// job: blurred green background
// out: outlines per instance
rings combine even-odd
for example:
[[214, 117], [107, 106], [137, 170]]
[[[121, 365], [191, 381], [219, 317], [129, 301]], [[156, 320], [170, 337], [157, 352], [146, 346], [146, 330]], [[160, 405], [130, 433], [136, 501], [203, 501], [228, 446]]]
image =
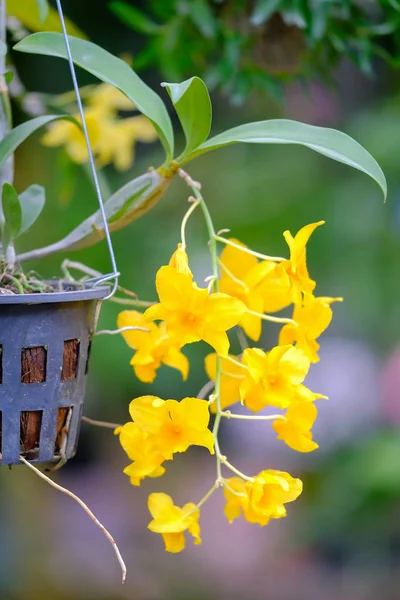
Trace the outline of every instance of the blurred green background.
[[[400, 396], [400, 276], [400, 176], [398, 146], [400, 126], [400, 89], [396, 72], [376, 63], [374, 78], [368, 79], [347, 61], [332, 74], [335, 83], [325, 86], [315, 79], [306, 87], [294, 82], [284, 87], [282, 104], [264, 95], [249, 95], [241, 107], [233, 106], [224, 95], [213, 94], [214, 133], [243, 122], [282, 116], [342, 129], [363, 144], [379, 162], [389, 182], [388, 202], [384, 205], [378, 187], [361, 173], [302, 148], [291, 146], [233, 146], [201, 157], [188, 168], [193, 178], [200, 180], [217, 228], [230, 228], [233, 235], [259, 251], [278, 255], [286, 251], [282, 233], [287, 228], [293, 233], [305, 224], [323, 219], [327, 224], [316, 231], [309, 245], [308, 264], [319, 295], [344, 296], [345, 303], [334, 305], [334, 322], [322, 339], [321, 362], [313, 366], [307, 381], [310, 387], [331, 397], [321, 404], [314, 435], [321, 448], [311, 455], [297, 454], [278, 442], [267, 425], [228, 423], [222, 432], [222, 445], [236, 465], [248, 473], [267, 468], [286, 470], [304, 480], [305, 492], [288, 511], [288, 517], [263, 528], [238, 521], [229, 526], [223, 515], [221, 494], [215, 494], [202, 510], [203, 545], [174, 556], [164, 552], [161, 538], [148, 532], [147, 495], [152, 491], [171, 492], [177, 504], [200, 499], [213, 482], [215, 461], [204, 452], [189, 451], [169, 465], [167, 476], [132, 487], [122, 470], [129, 462], [112, 433], [83, 424], [77, 457], [53, 477], [82, 497], [115, 536], [128, 565], [128, 581], [120, 587], [118, 567], [109, 544], [79, 507], [22, 468], [1, 469], [0, 525], [2, 544], [0, 567], [0, 600], [376, 600], [397, 600], [400, 596]], [[134, 397], [146, 392], [172, 399], [196, 394], [206, 380], [202, 360], [207, 347], [187, 347], [192, 369], [188, 381], [182, 383], [177, 372], [164, 368], [150, 387], [137, 381], [129, 364], [131, 352], [121, 338], [101, 336], [93, 345], [85, 412], [88, 417], [122, 423], [128, 420], [128, 403]], [[38, 135], [23, 145], [16, 155], [16, 186], [19, 191], [36, 182], [47, 187], [47, 204], [41, 220], [23, 240], [20, 250], [55, 242], [96, 209], [96, 196], [84, 168], [68, 165], [63, 151], [42, 147]], [[174, 180], [162, 202], [143, 218], [112, 236], [123, 286], [137, 292], [141, 299], [155, 299], [154, 277], [159, 266], [166, 263], [179, 241], [180, 221], [187, 208], [188, 191], [182, 181]], [[118, 54], [139, 49], [143, 40], [110, 14], [104, 1], [64, 0], [65, 12], [97, 43]], [[56, 60], [20, 54], [13, 57], [26, 89], [56, 94], [72, 88], [66, 64]], [[211, 273], [205, 228], [199, 212], [188, 225], [188, 252], [198, 282]], [[113, 190], [149, 167], [162, 163], [160, 145], [138, 145], [134, 167], [121, 176], [110, 167], [104, 171]], [[110, 271], [106, 243], [67, 256], [104, 272]], [[63, 255], [57, 255], [30, 266], [45, 276], [58, 276]], [[107, 302], [102, 308], [100, 328], [114, 328], [119, 306]], [[142, 75], [168, 101], [156, 70]], [[273, 325], [265, 328], [262, 344], [273, 345], [278, 331]], [[81, 85], [91, 81], [85, 73], [78, 73]], [[16, 123], [27, 116], [16, 106]]]

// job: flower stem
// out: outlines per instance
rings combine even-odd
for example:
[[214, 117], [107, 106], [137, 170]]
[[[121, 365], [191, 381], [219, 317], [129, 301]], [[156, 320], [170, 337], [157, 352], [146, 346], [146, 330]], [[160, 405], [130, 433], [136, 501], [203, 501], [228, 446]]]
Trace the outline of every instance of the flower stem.
[[156, 302], [146, 301], [137, 300], [126, 298], [122, 298], [113, 296], [112, 298], [109, 298], [109, 301], [118, 304], [127, 306], [131, 306], [141, 308], [147, 308], [156, 304]]
[[147, 328], [138, 326], [125, 326], [115, 330], [101, 330], [96, 332], [95, 334], [96, 336], [101, 335], [107, 334], [108, 335], [116, 335], [122, 333], [126, 331], [136, 331], [149, 332], [151, 331]]
[[[209, 237], [209, 246], [212, 264], [213, 286], [215, 292], [219, 292], [219, 283], [218, 279], [219, 275], [217, 247], [215, 230], [210, 213], [199, 188], [195, 186], [191, 186], [194, 195], [199, 202], [205, 219]], [[216, 366], [215, 389], [214, 393], [216, 400], [216, 414], [212, 432], [214, 439], [217, 467], [217, 481], [221, 481], [221, 455], [218, 440], [218, 433], [221, 420], [220, 382], [221, 376], [221, 359], [217, 355], [216, 362]]]
[[234, 473], [243, 479], [247, 481], [253, 482], [255, 478], [249, 477], [240, 471], [230, 463], [229, 463], [225, 457], [221, 457], [221, 463], [229, 469]]
[[224, 360], [226, 360], [230, 362], [236, 366], [240, 367], [246, 370], [248, 370], [248, 367], [242, 363], [232, 358], [229, 355], [224, 357]]
[[297, 322], [292, 319], [288, 318], [275, 317], [275, 316], [259, 313], [248, 309], [246, 312], [249, 314], [260, 318], [260, 319], [276, 323], [289, 324], [287, 323], [297, 325]]
[[248, 286], [241, 280], [234, 276], [233, 274], [226, 266], [221, 260], [218, 260], [220, 266], [223, 271], [227, 274], [230, 279], [242, 287], [243, 287], [246, 293], [249, 292]]
[[117, 424], [109, 422], [105, 422], [91, 419], [85, 416], [82, 416], [82, 421], [95, 426], [111, 429], [116, 429], [123, 426], [121, 424]]
[[282, 262], [288, 259], [280, 257], [274, 257], [262, 254], [252, 250], [248, 248], [235, 243], [220, 236], [216, 234], [215, 240], [230, 246], [261, 259], [274, 262]]
[[[196, 199], [192, 204], [184, 216], [182, 221], [181, 228], [181, 237], [182, 247], [184, 250], [186, 246], [185, 231], [187, 223], [191, 215], [194, 211], [199, 205], [200, 204], [200, 200]], [[193, 197], [192, 200], [193, 202]]]
[[264, 420], [268, 420], [285, 419], [284, 415], [279, 414], [267, 415], [244, 415], [232, 413], [228, 410], [221, 413], [221, 416], [225, 417], [229, 419], [234, 418], [232, 419], [250, 420], [259, 421]]
[[217, 480], [207, 493], [204, 496], [196, 505], [197, 509], [200, 509], [203, 504], [208, 500], [213, 493], [219, 486], [219, 481]]

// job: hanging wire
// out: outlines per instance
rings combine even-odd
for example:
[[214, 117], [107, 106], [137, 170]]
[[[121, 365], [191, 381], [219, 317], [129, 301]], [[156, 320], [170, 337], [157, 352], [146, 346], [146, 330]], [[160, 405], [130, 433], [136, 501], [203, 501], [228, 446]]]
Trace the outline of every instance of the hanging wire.
[[84, 112], [71, 51], [67, 32], [61, 2], [61, 0], [56, 0], [56, 3], [61, 25], [65, 43], [69, 65], [80, 116], [89, 158], [90, 165], [99, 206], [103, 222], [105, 235], [108, 247], [113, 273], [93, 279], [95, 286], [107, 281], [114, 280], [114, 284], [111, 292], [103, 300], [111, 298], [115, 293], [118, 287], [118, 278], [120, 274], [118, 271], [106, 215], [104, 208], [103, 200], [92, 151], [89, 138], [88, 131], [84, 115]]

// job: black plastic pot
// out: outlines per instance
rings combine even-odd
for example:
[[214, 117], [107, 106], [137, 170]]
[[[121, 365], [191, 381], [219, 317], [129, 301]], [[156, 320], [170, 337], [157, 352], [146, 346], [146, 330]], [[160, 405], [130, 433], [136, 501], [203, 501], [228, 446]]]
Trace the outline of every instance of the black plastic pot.
[[0, 294], [0, 358], [1, 464], [19, 464], [21, 455], [34, 462], [57, 462], [63, 454], [68, 459], [75, 455], [82, 413], [91, 341], [100, 300], [110, 292], [108, 286], [88, 289], [49, 293], [16, 295]]

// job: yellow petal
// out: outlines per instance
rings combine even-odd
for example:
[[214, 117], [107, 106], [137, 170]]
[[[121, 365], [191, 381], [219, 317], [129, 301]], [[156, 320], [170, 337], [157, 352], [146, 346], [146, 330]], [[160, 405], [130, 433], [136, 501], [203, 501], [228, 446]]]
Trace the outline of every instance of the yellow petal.
[[296, 385], [297, 384], [302, 383], [309, 370], [310, 362], [303, 351], [292, 346], [282, 346], [282, 348], [286, 348], [286, 350], [280, 361], [280, 365], [290, 379], [292, 384]]
[[162, 535], [165, 545], [165, 550], [172, 553], [178, 553], [182, 551], [185, 547], [185, 539], [183, 531], [178, 533], [163, 533]]
[[132, 419], [144, 432], [151, 433], [158, 433], [158, 432], [164, 421], [164, 414], [163, 407], [164, 401], [160, 406], [159, 402], [162, 400], [155, 396], [148, 395], [139, 397], [132, 400], [129, 406], [129, 412]]
[[225, 331], [238, 324], [238, 323], [246, 311], [246, 307], [245, 304], [236, 298], [220, 293], [213, 293], [208, 298], [205, 309], [207, 311], [205, 321], [208, 327], [212, 327], [219, 331]]
[[[195, 294], [190, 274], [181, 273], [172, 267], [168, 266], [163, 266], [158, 270], [156, 277], [156, 286], [160, 301], [164, 308], [169, 311], [179, 311], [182, 307], [189, 307], [193, 300]], [[207, 295], [207, 291], [204, 289], [205, 295]]]
[[170, 347], [166, 355], [163, 357], [162, 362], [169, 367], [177, 369], [182, 375], [183, 380], [187, 379], [189, 371], [189, 362], [187, 358], [183, 353], [172, 347]]
[[151, 493], [148, 498], [148, 508], [150, 513], [154, 519], [158, 518], [174, 506], [172, 498], [168, 495], [164, 493]]
[[[258, 261], [256, 257], [248, 253], [234, 247], [226, 245], [221, 253], [220, 260], [234, 276], [240, 280], [243, 280], [252, 268], [257, 265]], [[229, 240], [245, 249], [248, 247], [239, 241], [233, 238]]]
[[225, 358], [228, 354], [230, 345], [229, 338], [225, 332], [212, 331], [211, 329], [203, 333], [202, 339], [214, 348], [218, 355]]
[[121, 328], [129, 326], [142, 327], [150, 330], [149, 332], [137, 331], [128, 331], [122, 332], [122, 335], [129, 347], [136, 350], [140, 346], [146, 343], [150, 343], [149, 335], [150, 331], [156, 331], [157, 327], [154, 323], [150, 323], [145, 319], [143, 314], [134, 310], [126, 310], [119, 313], [117, 320], [117, 327]]
[[179, 243], [177, 249], [172, 256], [169, 262], [169, 266], [177, 270], [177, 271], [186, 275], [192, 275], [191, 271], [188, 264], [188, 257], [186, 252], [181, 243]]
[[144, 435], [138, 426], [134, 423], [129, 422], [119, 428], [120, 442], [123, 449], [131, 460], [135, 460], [136, 457], [141, 454], [141, 450], [144, 442]]
[[145, 365], [135, 365], [132, 358], [131, 363], [133, 366], [136, 377], [141, 381], [145, 383], [152, 383], [156, 377], [156, 369], [161, 365], [155, 361], [149, 364]]

